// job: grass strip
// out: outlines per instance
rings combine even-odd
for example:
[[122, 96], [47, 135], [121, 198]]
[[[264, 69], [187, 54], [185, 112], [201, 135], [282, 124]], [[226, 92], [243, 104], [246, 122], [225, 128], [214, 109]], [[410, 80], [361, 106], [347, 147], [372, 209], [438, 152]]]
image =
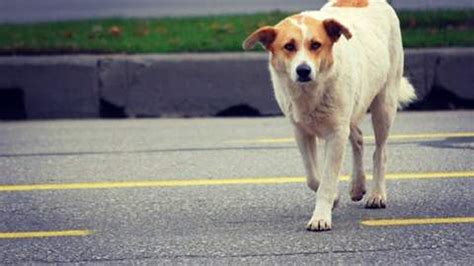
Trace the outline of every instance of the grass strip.
[[[4, 54], [85, 53], [171, 53], [194, 52], [231, 52], [242, 51], [241, 43], [245, 37], [259, 27], [266, 25], [273, 25], [290, 14], [281, 12], [274, 12], [249, 15], [229, 15], [202, 17], [133, 19], [120, 19], [116, 18], [91, 20], [14, 25], [10, 24], [0, 25], [0, 53]], [[404, 47], [411, 47], [474, 46], [474, 10], [437, 10], [433, 11], [400, 11], [399, 13], [404, 39]]]

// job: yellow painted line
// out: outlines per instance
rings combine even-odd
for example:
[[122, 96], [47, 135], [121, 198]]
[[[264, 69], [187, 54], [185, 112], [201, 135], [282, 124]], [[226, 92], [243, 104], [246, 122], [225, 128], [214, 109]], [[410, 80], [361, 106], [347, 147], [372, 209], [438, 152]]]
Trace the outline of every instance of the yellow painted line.
[[474, 223], [474, 217], [447, 217], [443, 218], [420, 218], [398, 219], [393, 219], [371, 220], [366, 220], [361, 222], [362, 225], [371, 226], [403, 226], [418, 225], [441, 224], [449, 224], [470, 223]]
[[91, 235], [93, 232], [89, 230], [67, 230], [65, 231], [47, 231], [25, 232], [0, 232], [0, 239], [7, 239], [30, 238], [36, 238], [57, 237], [65, 237], [80, 236], [84, 236]]
[[141, 181], [107, 182], [68, 183], [58, 184], [54, 184], [6, 185], [0, 186], [0, 192], [7, 191], [11, 192], [16, 191], [50, 190], [66, 190], [89, 189], [102, 189], [135, 188], [169, 187], [203, 186], [224, 185], [264, 184], [273, 184], [296, 183], [304, 181], [303, 177], [266, 177], [262, 178], [245, 178], [223, 179], [200, 179], [178, 180], [155, 180]]
[[[474, 137], [474, 132], [453, 132], [449, 133], [431, 133], [409, 134], [395, 134], [390, 136], [389, 139], [396, 140], [400, 140], [421, 139], [430, 139], [451, 138], [459, 138]], [[369, 136], [365, 139], [374, 139], [374, 136]]]
[[[474, 177], [474, 171], [465, 171], [463, 172], [429, 172], [421, 173], [423, 172], [417, 173], [404, 173], [386, 174], [386, 179], [396, 180], [411, 179], [437, 179], [444, 178], [442, 179], [453, 178], [461, 178]], [[370, 180], [373, 177], [370, 175], [367, 176]], [[346, 180], [349, 180], [348, 176]]]
[[[390, 135], [389, 140], [413, 140], [420, 139], [418, 140], [431, 139], [456, 138], [474, 137], [474, 132], [447, 132], [443, 133], [430, 133], [408, 134], [396, 134]], [[263, 139], [247, 140], [241, 140], [229, 141], [229, 143], [264, 143], [268, 144], [285, 143], [290, 143], [296, 140], [293, 138], [261, 138]], [[363, 140], [374, 140], [374, 136], [365, 136]]]
[[[213, 179], [199, 179], [177, 180], [156, 180], [134, 181], [97, 182], [72, 183], [40, 184], [1, 185], [0, 186], [0, 192], [30, 191], [49, 190], [68, 190], [91, 189], [114, 189], [137, 188], [170, 187], [206, 186], [227, 185], [243, 185], [250, 184], [254, 185], [263, 184], [267, 184], [272, 185], [277, 184], [300, 183], [305, 182], [305, 177], [297, 176], [295, 177], [265, 177], [243, 178]], [[461, 172], [455, 172], [399, 173], [387, 174], [386, 178], [392, 180], [427, 179], [467, 178], [474, 177], [474, 171], [465, 171]], [[349, 175], [341, 176], [341, 180], [345, 181], [349, 180]], [[366, 178], [371, 179], [370, 175]]]

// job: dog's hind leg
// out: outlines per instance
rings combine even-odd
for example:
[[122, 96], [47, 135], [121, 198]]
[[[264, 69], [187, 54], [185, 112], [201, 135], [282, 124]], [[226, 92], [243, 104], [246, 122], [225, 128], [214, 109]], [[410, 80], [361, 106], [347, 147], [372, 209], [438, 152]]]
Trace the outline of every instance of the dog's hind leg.
[[350, 190], [350, 196], [353, 201], [360, 201], [366, 193], [366, 177], [364, 172], [363, 159], [363, 151], [364, 149], [363, 136], [362, 132], [358, 126], [352, 125], [350, 129], [350, 134], [349, 138], [351, 143], [353, 154], [353, 167], [351, 179]]
[[295, 138], [299, 148], [304, 164], [306, 175], [307, 184], [309, 188], [316, 192], [319, 186], [319, 179], [317, 165], [316, 141], [316, 137], [308, 134], [299, 128], [295, 127]]
[[372, 122], [374, 131], [376, 147], [373, 157], [374, 162], [373, 177], [373, 187], [366, 203], [366, 208], [385, 208], [387, 198], [386, 194], [385, 173], [385, 166], [387, 158], [386, 153], [386, 144], [392, 124], [396, 114], [398, 102], [397, 103], [396, 95], [390, 95], [390, 87], [387, 89], [383, 90], [374, 100], [371, 105], [370, 111], [371, 109]]

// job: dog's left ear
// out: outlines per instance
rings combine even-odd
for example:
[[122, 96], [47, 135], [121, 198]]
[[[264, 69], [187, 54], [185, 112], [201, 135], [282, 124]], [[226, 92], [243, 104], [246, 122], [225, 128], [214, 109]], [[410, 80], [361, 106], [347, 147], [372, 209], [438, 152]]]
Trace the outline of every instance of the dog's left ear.
[[343, 25], [338, 21], [334, 19], [327, 19], [323, 21], [323, 23], [324, 27], [328, 35], [331, 39], [333, 42], [337, 42], [341, 35], [345, 35], [343, 36], [348, 40], [352, 37], [352, 33]]
[[268, 50], [271, 44], [272, 44], [276, 37], [276, 31], [273, 27], [267, 26], [266, 26], [257, 30], [247, 37], [247, 39], [243, 42], [242, 46], [244, 50], [249, 50], [254, 48], [257, 43], [261, 43], [264, 48]]

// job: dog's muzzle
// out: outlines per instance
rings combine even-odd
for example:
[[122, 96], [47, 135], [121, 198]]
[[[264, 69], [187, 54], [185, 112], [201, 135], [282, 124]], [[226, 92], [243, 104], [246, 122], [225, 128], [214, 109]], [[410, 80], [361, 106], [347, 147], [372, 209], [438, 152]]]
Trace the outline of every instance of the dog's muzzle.
[[307, 82], [311, 81], [311, 76], [310, 78], [311, 71], [312, 71], [310, 66], [305, 63], [303, 63], [296, 68], [297, 77], [297, 81], [300, 82]]

